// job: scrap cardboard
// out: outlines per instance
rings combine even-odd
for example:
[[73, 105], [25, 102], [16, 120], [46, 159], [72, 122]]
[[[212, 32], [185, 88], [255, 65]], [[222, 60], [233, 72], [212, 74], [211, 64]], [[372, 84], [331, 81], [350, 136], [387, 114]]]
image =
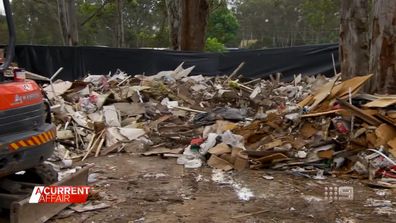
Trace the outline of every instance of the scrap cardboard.
[[215, 155], [211, 155], [208, 161], [207, 162], [208, 165], [214, 168], [220, 169], [226, 171], [232, 170], [233, 169], [233, 165], [227, 161]]

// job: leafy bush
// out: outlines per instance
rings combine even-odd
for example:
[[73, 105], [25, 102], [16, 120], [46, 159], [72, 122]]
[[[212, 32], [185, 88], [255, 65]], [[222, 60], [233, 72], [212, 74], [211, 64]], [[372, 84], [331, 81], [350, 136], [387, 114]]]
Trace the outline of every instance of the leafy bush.
[[217, 38], [214, 38], [208, 37], [206, 41], [205, 47], [205, 51], [214, 52], [222, 52], [226, 51], [224, 44], [218, 41]]

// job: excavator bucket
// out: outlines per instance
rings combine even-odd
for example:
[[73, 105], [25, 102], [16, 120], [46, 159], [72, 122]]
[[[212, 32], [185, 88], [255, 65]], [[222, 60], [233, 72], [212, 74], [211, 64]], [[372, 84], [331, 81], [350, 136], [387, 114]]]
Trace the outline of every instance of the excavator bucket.
[[[10, 213], [10, 223], [24, 223], [28, 222], [33, 223], [40, 223], [45, 222], [51, 218], [70, 205], [70, 203], [59, 203], [55, 204], [51, 203], [38, 203], [40, 204], [29, 203], [29, 196], [23, 200], [12, 203]], [[87, 185], [88, 181], [88, 177], [89, 171], [90, 166], [86, 166], [75, 173], [52, 185], [55, 186], [82, 186]]]

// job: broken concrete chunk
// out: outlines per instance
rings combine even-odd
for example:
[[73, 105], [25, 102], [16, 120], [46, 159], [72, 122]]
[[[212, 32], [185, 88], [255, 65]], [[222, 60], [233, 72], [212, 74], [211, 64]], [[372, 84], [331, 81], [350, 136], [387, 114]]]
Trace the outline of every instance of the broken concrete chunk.
[[74, 112], [72, 116], [73, 120], [79, 125], [85, 127], [89, 127], [88, 124], [89, 123], [87, 119], [87, 118], [83, 112]]
[[74, 133], [70, 130], [59, 130], [61, 131], [57, 131], [57, 139], [70, 139], [75, 137]]
[[119, 142], [125, 142], [127, 140], [125, 136], [124, 136], [120, 133], [118, 128], [116, 127], [108, 127], [110, 128], [106, 128], [106, 133], [105, 131], [106, 137], [106, 146], [109, 147], [110, 147], [115, 144]]
[[102, 107], [106, 101], [108, 97], [109, 97], [111, 93], [101, 94], [97, 94], [96, 92], [92, 92], [91, 94], [96, 96], [96, 105], [98, 109], [102, 108]]
[[194, 91], [198, 92], [204, 90], [208, 88], [206, 85], [200, 84], [196, 84], [192, 86], [191, 85], [191, 89]]
[[120, 119], [116, 108], [114, 105], [111, 105], [107, 106], [103, 106], [103, 112], [105, 119], [106, 126], [111, 127], [121, 127]]
[[124, 115], [134, 116], [138, 115], [143, 114], [146, 112], [145, 108], [145, 104], [141, 103], [115, 103], [113, 104], [118, 111], [120, 111], [121, 115], [126, 114]]
[[263, 175], [263, 178], [267, 180], [272, 180], [275, 178], [273, 176], [267, 175]]
[[179, 105], [178, 101], [171, 101], [167, 98], [164, 98], [161, 102], [161, 104], [166, 106], [170, 109], [177, 107], [179, 107]]
[[96, 112], [94, 113], [88, 114], [88, 117], [91, 121], [96, 122], [102, 122], [104, 121], [104, 117], [102, 113], [100, 112]]
[[77, 212], [81, 213], [82, 212], [92, 211], [107, 208], [111, 206], [111, 205], [104, 203], [92, 204], [94, 203], [90, 203], [86, 204], [81, 204], [70, 206], [70, 208]]
[[91, 83], [95, 85], [97, 85], [101, 84], [103, 79], [105, 79], [107, 78], [103, 75], [90, 75], [90, 74], [82, 81], [86, 82]]
[[296, 155], [297, 157], [302, 159], [307, 157], [307, 153], [304, 151], [300, 151], [302, 150], [298, 151]]
[[143, 129], [133, 128], [118, 128], [121, 135], [125, 136], [128, 140], [133, 140], [137, 139], [142, 136], [145, 135], [145, 131]]
[[200, 75], [196, 75], [192, 76], [189, 76], [182, 79], [182, 82], [185, 82], [192, 81], [196, 83], [200, 83], [206, 81], [206, 78], [204, 76]]
[[261, 93], [261, 86], [257, 86], [250, 95], [249, 98], [252, 99], [256, 98], [257, 95]]

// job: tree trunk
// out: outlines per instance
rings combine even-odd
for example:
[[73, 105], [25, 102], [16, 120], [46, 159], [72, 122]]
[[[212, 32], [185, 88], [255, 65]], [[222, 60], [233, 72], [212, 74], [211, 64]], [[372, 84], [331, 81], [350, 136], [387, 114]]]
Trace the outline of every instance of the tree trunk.
[[125, 45], [124, 25], [123, 20], [123, 14], [122, 10], [123, 8], [123, 0], [118, 0], [116, 1], [117, 11], [117, 17], [116, 42], [116, 46], [119, 47], [124, 47]]
[[182, 0], [182, 8], [181, 33], [181, 46], [181, 50], [192, 51], [203, 51], [205, 46], [205, 39], [206, 33], [207, 23], [209, 12], [209, 4], [208, 0]]
[[64, 2], [64, 0], [57, 0], [58, 6], [58, 12], [59, 20], [60, 32], [61, 30], [63, 44], [66, 45], [67, 39], [67, 25], [66, 14], [66, 10]]
[[369, 89], [371, 93], [377, 93], [396, 94], [396, 1], [392, 0], [374, 0], [371, 42], [370, 61], [370, 70], [374, 75], [370, 82]]
[[66, 0], [67, 4], [67, 18], [69, 27], [68, 28], [68, 42], [70, 46], [73, 46], [78, 45], [78, 35], [77, 18], [76, 13], [75, 0]]
[[180, 34], [179, 30], [181, 22], [181, 0], [166, 0], [166, 6], [168, 15], [170, 31], [170, 40], [171, 46], [173, 50], [180, 50]]
[[203, 51], [205, 46], [206, 29], [209, 11], [209, 4], [208, 0], [168, 0], [166, 2], [170, 25], [170, 40], [173, 49], [177, 50], [194, 51]]
[[349, 0], [345, 1], [341, 1], [341, 10], [340, 33], [340, 48], [341, 68], [342, 78], [348, 79], [357, 75], [366, 75], [369, 71], [369, 51], [368, 28], [368, 0]]
[[66, 44], [70, 46], [73, 46], [78, 44], [78, 30], [76, 17], [75, 8], [75, 1], [73, 0], [59, 0], [57, 1], [58, 5], [58, 13], [59, 17], [60, 27], [62, 34], [64, 44]]

